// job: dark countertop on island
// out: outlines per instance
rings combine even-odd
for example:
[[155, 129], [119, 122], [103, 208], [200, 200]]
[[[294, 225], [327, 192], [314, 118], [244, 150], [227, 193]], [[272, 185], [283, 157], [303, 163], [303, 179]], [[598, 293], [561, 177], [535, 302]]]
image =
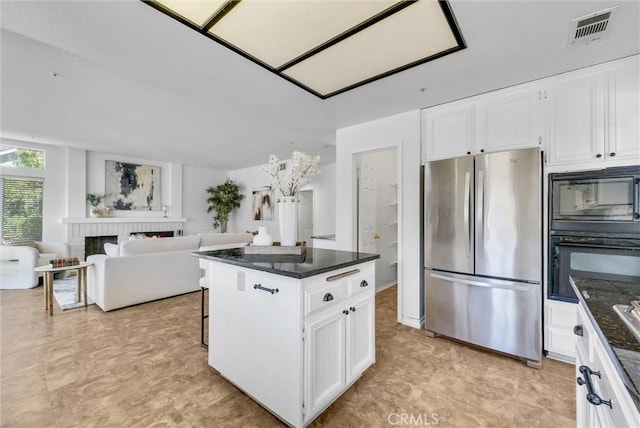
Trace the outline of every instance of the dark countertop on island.
[[294, 278], [301, 279], [377, 259], [381, 256], [376, 254], [342, 251], [323, 249], [307, 248], [305, 256], [285, 255], [244, 255], [242, 248], [196, 252], [191, 253], [193, 256], [214, 261], [220, 262]]
[[640, 283], [626, 282], [587, 278], [571, 278], [572, 285], [581, 302], [587, 309], [588, 314], [595, 323], [594, 328], [604, 343], [606, 349], [620, 375], [636, 406], [640, 411], [640, 343], [628, 329], [623, 321], [613, 309], [613, 305], [629, 305], [632, 300], [640, 300]]

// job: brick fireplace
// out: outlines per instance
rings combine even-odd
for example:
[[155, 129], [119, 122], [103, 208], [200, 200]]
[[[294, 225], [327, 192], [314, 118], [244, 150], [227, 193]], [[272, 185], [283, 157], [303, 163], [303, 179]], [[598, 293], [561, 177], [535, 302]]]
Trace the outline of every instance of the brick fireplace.
[[130, 238], [130, 234], [145, 233], [149, 232], [159, 234], [164, 232], [171, 233], [175, 236], [181, 236], [186, 220], [185, 218], [165, 218], [161, 217], [139, 218], [123, 218], [114, 217], [110, 218], [66, 218], [62, 219], [62, 223], [67, 225], [67, 242], [71, 248], [71, 255], [79, 258], [85, 260], [85, 237], [111, 237], [111, 243], [113, 240], [113, 236], [117, 237], [117, 243]]

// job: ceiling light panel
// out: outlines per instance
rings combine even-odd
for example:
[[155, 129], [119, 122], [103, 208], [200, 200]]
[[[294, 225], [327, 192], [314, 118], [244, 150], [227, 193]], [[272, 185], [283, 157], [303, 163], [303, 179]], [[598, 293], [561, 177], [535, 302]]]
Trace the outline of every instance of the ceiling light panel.
[[278, 68], [334, 38], [396, 4], [399, 0], [349, 1], [340, 0], [334, 1], [277, 1], [243, 0], [238, 3], [233, 10], [211, 28], [208, 32], [274, 68]]
[[199, 27], [201, 27], [228, 1], [225, 0], [156, 0], [155, 3], [158, 3]]
[[459, 46], [437, 1], [421, 0], [378, 23], [283, 71], [284, 74], [325, 96], [361, 82], [385, 74]]
[[464, 49], [465, 45], [447, 1], [439, 0], [141, 0], [156, 9], [172, 17], [212, 40], [220, 43], [321, 98], [326, 98], [430, 60]]

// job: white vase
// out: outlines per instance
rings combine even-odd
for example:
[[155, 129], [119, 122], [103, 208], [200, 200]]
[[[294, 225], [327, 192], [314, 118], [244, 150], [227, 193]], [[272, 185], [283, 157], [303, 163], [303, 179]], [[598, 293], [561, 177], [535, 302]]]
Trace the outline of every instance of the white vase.
[[297, 198], [289, 196], [283, 198], [279, 203], [279, 216], [280, 236], [281, 246], [295, 246], [297, 241], [297, 235], [298, 205]]
[[258, 234], [254, 236], [253, 241], [253, 245], [260, 246], [270, 246], [273, 244], [273, 240], [271, 236], [267, 231], [267, 227], [258, 227]]

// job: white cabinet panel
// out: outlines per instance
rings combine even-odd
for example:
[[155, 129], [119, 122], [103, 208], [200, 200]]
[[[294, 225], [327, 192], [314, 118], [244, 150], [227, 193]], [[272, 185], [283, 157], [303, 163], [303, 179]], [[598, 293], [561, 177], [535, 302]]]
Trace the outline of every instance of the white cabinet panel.
[[347, 316], [346, 333], [347, 352], [346, 357], [347, 383], [353, 382], [370, 366], [375, 362], [375, 335], [370, 333], [374, 331], [375, 313], [374, 299], [370, 296], [362, 300], [357, 301], [349, 305], [349, 315]]
[[459, 105], [440, 107], [436, 107], [423, 111], [423, 139], [426, 156], [426, 160], [432, 160], [456, 157], [471, 154], [473, 143], [474, 128], [473, 119], [474, 106], [470, 104]]
[[539, 146], [541, 142], [541, 104], [537, 98], [541, 92], [535, 89], [528, 89], [523, 91], [517, 90], [508, 90], [496, 95], [487, 96], [478, 103], [477, 114], [477, 135], [474, 153], [492, 152]]
[[640, 75], [637, 60], [630, 66], [620, 70], [613, 71], [609, 76], [609, 124], [608, 147], [604, 155], [609, 158], [634, 158], [640, 161]]
[[346, 384], [345, 369], [345, 316], [342, 308], [338, 308], [328, 315], [315, 321], [310, 322], [305, 325], [305, 354], [306, 380], [307, 378], [305, 403], [306, 411], [306, 420], [312, 417], [333, 401], [338, 394], [343, 390]]
[[604, 96], [605, 80], [603, 73], [598, 75], [567, 79], [550, 86], [547, 90], [546, 110], [546, 126], [548, 134], [550, 163], [555, 163], [589, 161], [604, 157], [604, 142], [605, 110]]

